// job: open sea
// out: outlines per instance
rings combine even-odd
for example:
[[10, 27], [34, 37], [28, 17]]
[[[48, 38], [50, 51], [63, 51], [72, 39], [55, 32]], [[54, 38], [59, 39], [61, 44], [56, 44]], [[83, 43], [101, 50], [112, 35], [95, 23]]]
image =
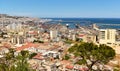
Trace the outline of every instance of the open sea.
[[82, 26], [87, 26], [91, 25], [95, 23], [97, 25], [101, 28], [109, 28], [116, 29], [120, 29], [120, 18], [47, 18], [52, 20], [51, 23], [52, 24], [60, 23], [61, 24], [66, 25], [64, 24], [69, 24], [70, 26], [70, 28], [75, 28], [75, 24], [78, 24]]

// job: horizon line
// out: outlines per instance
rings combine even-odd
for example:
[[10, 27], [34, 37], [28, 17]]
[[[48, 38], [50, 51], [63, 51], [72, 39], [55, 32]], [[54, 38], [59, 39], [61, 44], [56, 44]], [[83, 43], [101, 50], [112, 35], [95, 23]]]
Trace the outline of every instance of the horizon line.
[[[5, 13], [7, 14], [5, 15], [12, 16], [18, 16], [25, 17], [29, 17], [42, 18], [107, 18], [114, 19], [112, 18], [119, 19], [120, 17], [64, 17], [66, 16], [62, 17], [53, 17], [47, 16], [49, 17], [45, 16], [40, 16], [42, 17], [38, 16], [28, 15], [14, 15]], [[0, 13], [1, 14], [6, 14], [4, 13]]]

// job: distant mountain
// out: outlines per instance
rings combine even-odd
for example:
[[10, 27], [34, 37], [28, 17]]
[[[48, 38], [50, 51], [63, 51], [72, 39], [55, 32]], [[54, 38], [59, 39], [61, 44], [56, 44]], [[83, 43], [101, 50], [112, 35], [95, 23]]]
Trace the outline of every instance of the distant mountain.
[[0, 18], [12, 18], [16, 19], [21, 18], [28, 18], [30, 17], [20, 16], [13, 16], [6, 14], [0, 14]]
[[0, 18], [5, 17], [9, 16], [6, 14], [0, 14]]

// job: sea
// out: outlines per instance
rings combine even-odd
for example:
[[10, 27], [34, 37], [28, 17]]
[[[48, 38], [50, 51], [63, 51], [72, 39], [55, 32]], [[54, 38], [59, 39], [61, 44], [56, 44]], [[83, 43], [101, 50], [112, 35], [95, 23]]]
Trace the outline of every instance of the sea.
[[51, 19], [51, 22], [49, 23], [53, 24], [60, 23], [58, 24], [63, 24], [64, 25], [69, 24], [70, 28], [75, 28], [75, 24], [79, 24], [81, 26], [89, 26], [93, 24], [97, 24], [96, 25], [100, 27], [98, 28], [104, 29], [108, 28], [109, 29], [120, 29], [120, 18], [48, 18], [46, 19]]

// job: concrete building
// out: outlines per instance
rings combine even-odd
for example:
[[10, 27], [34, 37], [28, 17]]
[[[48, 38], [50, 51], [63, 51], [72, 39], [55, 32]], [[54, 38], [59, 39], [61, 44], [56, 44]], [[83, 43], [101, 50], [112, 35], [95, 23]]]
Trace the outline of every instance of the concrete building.
[[51, 40], [56, 39], [57, 39], [58, 35], [58, 31], [56, 30], [50, 30], [50, 38]]
[[23, 44], [24, 42], [24, 38], [21, 36], [16, 36], [11, 39], [11, 43], [16, 44]]
[[97, 42], [97, 36], [95, 35], [87, 35], [86, 38], [86, 42], [98, 43]]
[[114, 29], [100, 29], [99, 38], [99, 43], [102, 44], [106, 44], [110, 45], [113, 44], [111, 45], [115, 44], [116, 40], [116, 30]]
[[21, 30], [22, 28], [22, 27], [21, 23], [16, 23], [18, 24], [15, 23], [11, 23], [13, 24], [10, 24], [6, 26], [7, 30], [12, 31], [17, 31], [17, 32]]
[[95, 24], [93, 24], [92, 27], [93, 29], [98, 30], [99, 30], [98, 26]]
[[97, 36], [96, 35], [86, 34], [79, 34], [78, 38], [80, 39], [84, 42], [98, 43], [97, 42]]

